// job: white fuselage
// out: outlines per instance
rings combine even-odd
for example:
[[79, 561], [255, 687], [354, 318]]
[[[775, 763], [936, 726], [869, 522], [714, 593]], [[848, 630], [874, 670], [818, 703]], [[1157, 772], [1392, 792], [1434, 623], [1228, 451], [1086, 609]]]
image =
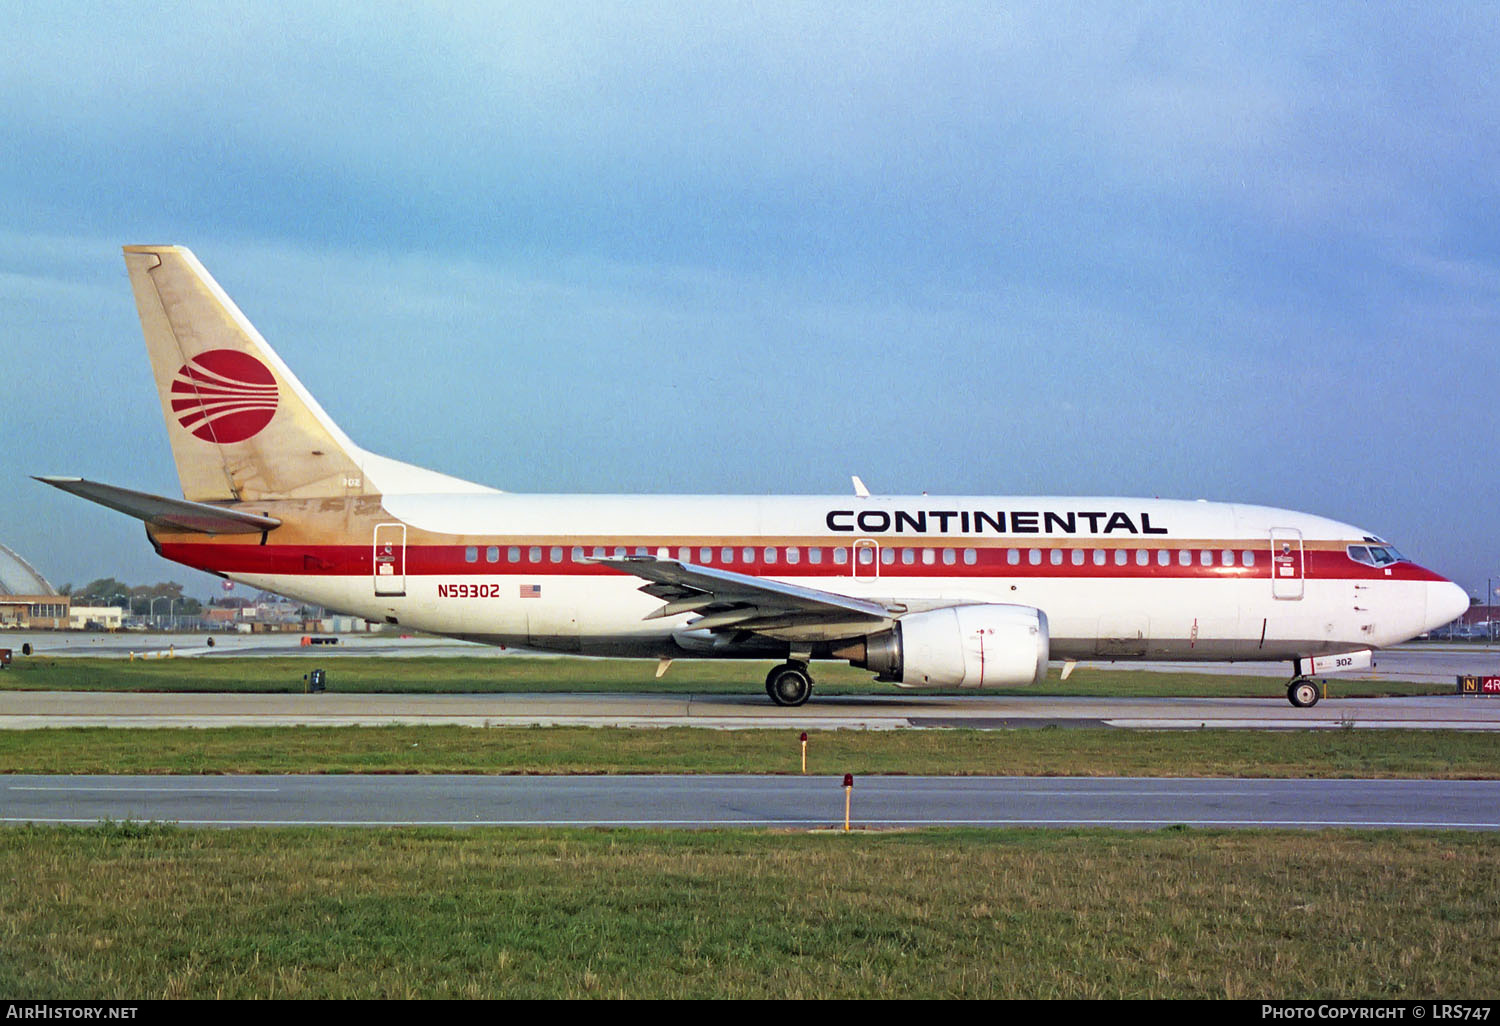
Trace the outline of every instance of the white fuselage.
[[[1011, 604], [1041, 609], [1051, 624], [1051, 655], [1060, 659], [1285, 660], [1396, 644], [1453, 618], [1467, 601], [1458, 587], [1407, 561], [1379, 568], [1355, 562], [1345, 549], [1370, 537], [1359, 528], [1308, 514], [1247, 505], [1117, 498], [969, 497], [536, 496], [490, 494], [382, 496], [382, 522], [367, 532], [320, 541], [317, 572], [266, 573], [232, 563], [225, 576], [336, 609], [429, 632], [543, 650], [617, 656], [775, 656], [789, 645], [766, 637], [736, 639], [691, 628], [693, 613], [648, 620], [662, 600], [640, 592], [642, 580], [592, 562], [599, 557], [641, 553], [918, 609], [965, 603]], [[213, 570], [204, 559], [165, 554]]]

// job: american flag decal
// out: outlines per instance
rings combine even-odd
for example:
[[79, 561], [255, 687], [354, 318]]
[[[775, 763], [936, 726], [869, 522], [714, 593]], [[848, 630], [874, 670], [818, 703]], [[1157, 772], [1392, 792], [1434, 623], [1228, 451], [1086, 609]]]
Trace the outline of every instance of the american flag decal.
[[519, 589], [519, 597], [524, 599], [527, 598], [541, 598], [541, 585], [537, 584], [522, 584]]

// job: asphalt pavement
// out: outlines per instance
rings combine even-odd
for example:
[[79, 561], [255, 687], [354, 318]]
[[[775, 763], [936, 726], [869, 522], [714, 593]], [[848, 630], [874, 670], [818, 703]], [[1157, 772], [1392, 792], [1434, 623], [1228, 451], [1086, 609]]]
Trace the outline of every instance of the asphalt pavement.
[[[299, 775], [295, 776], [11, 776], [0, 782], [0, 823], [85, 824], [102, 820], [167, 821], [185, 826], [238, 827], [303, 825], [398, 826], [732, 827], [842, 829], [846, 795], [840, 777], [663, 775], [629, 776], [421, 776]], [[1209, 828], [1231, 827], [1500, 830], [1500, 781], [1057, 778], [874, 776], [856, 778], [850, 798], [851, 825], [866, 829], [971, 826], [1103, 827], [1152, 829], [1178, 825]]]

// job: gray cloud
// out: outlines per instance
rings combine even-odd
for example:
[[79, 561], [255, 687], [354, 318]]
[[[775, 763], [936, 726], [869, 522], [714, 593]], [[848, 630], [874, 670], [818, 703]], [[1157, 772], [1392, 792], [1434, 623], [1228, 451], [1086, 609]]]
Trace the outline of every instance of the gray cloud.
[[35, 442], [1, 459], [0, 533], [55, 577], [82, 577], [121, 546], [54, 542], [42, 522], [91, 538], [101, 521], [17, 480], [22, 471], [81, 471], [148, 488], [173, 487], [117, 246], [138, 240], [188, 243], [352, 435], [371, 447], [510, 488], [567, 490], [839, 490], [851, 470], [888, 490], [1139, 492], [1256, 500], [1365, 522], [1471, 586], [1500, 565], [1487, 513], [1500, 498], [1493, 476], [1473, 473], [1497, 375], [1496, 133], [1496, 15], [1490, 6], [1191, 6], [1173, 10], [1107, 5], [746, 5], [343, 6], [244, 4], [205, 12], [172, 3], [13, 11], [0, 70], [7, 159], [0, 174], [0, 296], [13, 375], [28, 385], [0, 418]]

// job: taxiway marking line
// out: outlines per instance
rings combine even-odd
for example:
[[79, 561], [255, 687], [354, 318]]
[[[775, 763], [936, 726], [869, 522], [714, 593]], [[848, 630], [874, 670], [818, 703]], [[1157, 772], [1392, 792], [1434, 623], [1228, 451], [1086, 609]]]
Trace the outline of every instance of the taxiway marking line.
[[[1327, 820], [1260, 820], [1147, 818], [1143, 819], [1050, 819], [1019, 817], [1015, 818], [943, 819], [873, 819], [855, 821], [862, 827], [881, 826], [1167, 826], [1232, 827], [1462, 829], [1500, 829], [1500, 821], [1478, 822]], [[360, 827], [449, 826], [541, 827], [550, 826], [686, 827], [745, 826], [796, 826], [833, 825], [834, 818], [803, 818], [692, 820], [301, 820], [131, 820], [137, 822], [190, 826], [352, 826]], [[0, 817], [0, 823], [91, 824], [104, 822], [100, 819]]]

